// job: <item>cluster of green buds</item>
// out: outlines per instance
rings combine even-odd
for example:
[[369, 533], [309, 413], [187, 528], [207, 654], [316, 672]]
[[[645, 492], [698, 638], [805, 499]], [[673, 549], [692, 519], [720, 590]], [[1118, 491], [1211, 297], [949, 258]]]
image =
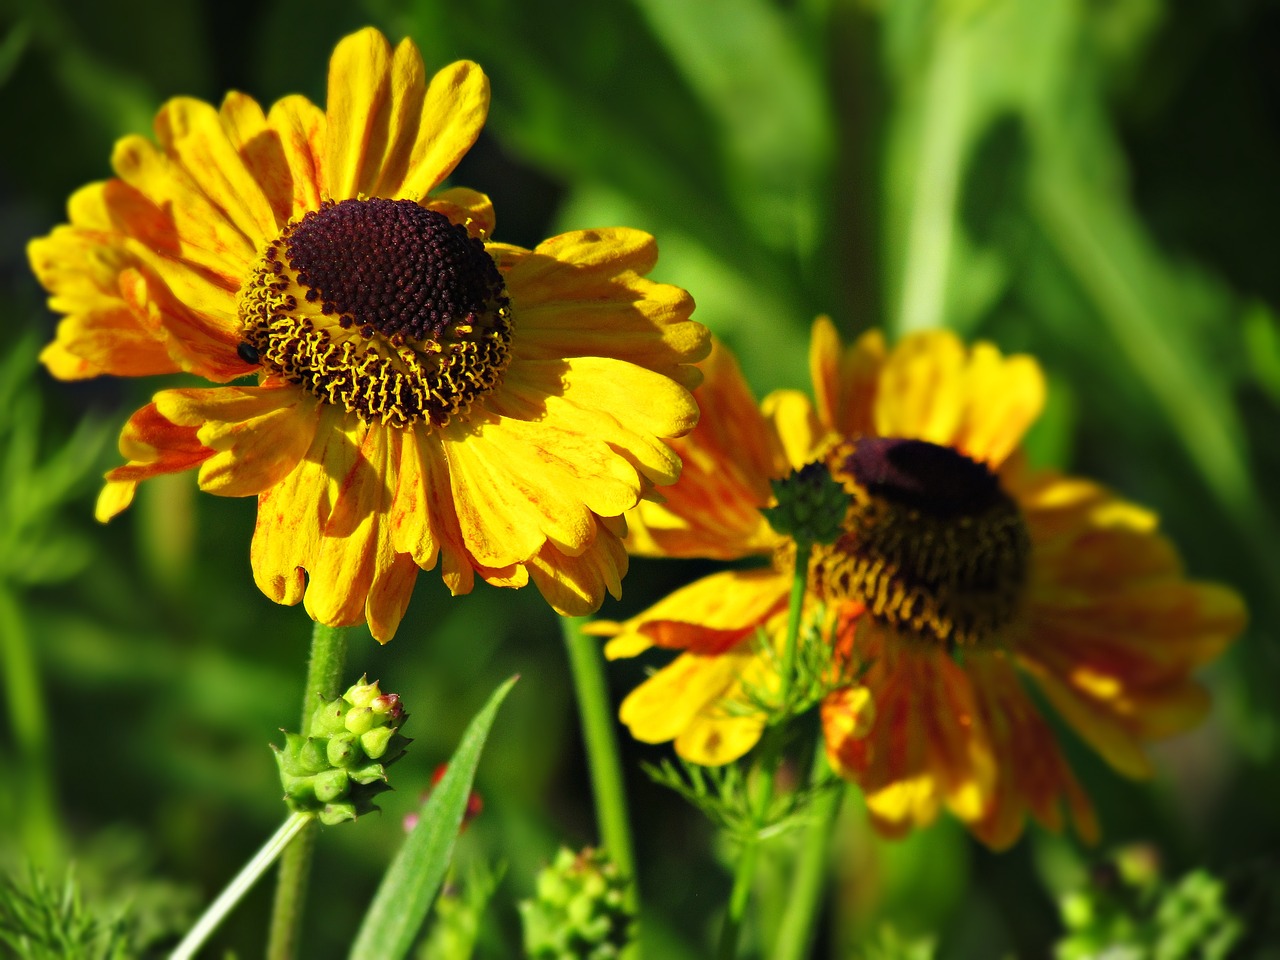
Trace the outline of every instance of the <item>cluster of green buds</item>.
[[832, 544], [841, 536], [842, 527], [850, 501], [850, 496], [841, 483], [835, 479], [824, 461], [814, 461], [785, 477], [770, 483], [777, 502], [775, 506], [762, 509], [768, 523], [776, 532], [790, 537], [799, 545]]
[[620, 956], [634, 935], [634, 916], [627, 904], [628, 881], [603, 851], [587, 848], [578, 853], [562, 847], [552, 864], [542, 870], [536, 881], [536, 897], [520, 903], [526, 954], [534, 960], [609, 960]]
[[369, 683], [363, 678], [335, 700], [321, 703], [311, 715], [308, 735], [287, 732], [284, 748], [273, 746], [288, 806], [296, 812], [312, 812], [324, 823], [330, 825], [350, 820], [376, 809], [372, 798], [389, 789], [385, 768], [402, 755], [409, 740], [398, 732], [406, 717], [397, 694], [383, 694], [376, 683]]
[[1149, 847], [1135, 846], [1119, 851], [1112, 861], [1096, 867], [1087, 888], [1067, 894], [1060, 903], [1066, 933], [1055, 947], [1056, 960], [1079, 960], [1105, 955], [1161, 958], [1165, 960], [1226, 960], [1245, 933], [1243, 922], [1228, 906], [1225, 883], [1202, 869], [1193, 871], [1171, 885], [1161, 880], [1157, 858]]

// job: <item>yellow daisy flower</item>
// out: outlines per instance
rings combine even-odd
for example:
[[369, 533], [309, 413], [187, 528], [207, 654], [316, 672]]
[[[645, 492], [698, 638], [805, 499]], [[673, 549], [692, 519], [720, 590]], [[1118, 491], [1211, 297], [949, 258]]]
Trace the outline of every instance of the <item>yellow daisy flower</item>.
[[477, 138], [487, 114], [489, 83], [477, 64], [459, 61], [427, 79], [419, 51], [406, 39], [393, 50], [381, 33], [367, 28], [340, 41], [330, 63], [327, 110], [293, 95], [264, 110], [250, 97], [231, 92], [219, 108], [188, 97], [168, 101], [155, 118], [156, 143], [133, 135], [118, 142], [112, 160], [116, 178], [84, 187], [69, 200], [69, 223], [30, 243], [30, 262], [63, 319], [42, 360], [63, 379], [189, 372], [219, 384], [254, 375], [256, 384], [162, 390], [127, 422], [119, 444], [128, 463], [110, 472], [96, 512], [103, 521], [127, 508], [141, 479], [197, 467], [200, 488], [219, 495], [259, 497], [251, 561], [258, 586], [275, 602], [305, 605], [312, 618], [337, 626], [367, 621], [378, 640], [394, 635], [418, 572], [439, 565], [454, 594], [469, 592], [476, 576], [506, 587], [534, 582], [558, 612], [587, 613], [618, 588], [626, 567], [623, 512], [679, 475], [680, 461], [666, 441], [692, 429], [698, 413], [691, 395], [708, 342], [686, 291], [644, 279], [657, 259], [652, 236], [624, 228], [568, 232], [530, 250], [491, 241], [495, 215], [487, 197], [466, 188], [437, 189]]
[[840, 537], [833, 546], [815, 545], [808, 573], [811, 598], [825, 604], [837, 664], [862, 674], [825, 698], [821, 710], [828, 758], [835, 769], [862, 788], [877, 829], [892, 836], [933, 820], [944, 804], [991, 847], [1006, 847], [1019, 837], [1028, 814], [1050, 828], [1061, 829], [1064, 805], [1082, 836], [1096, 838], [1096, 818], [1028, 688], [1037, 691], [1083, 739], [1121, 773], [1138, 778], [1152, 773], [1143, 743], [1184, 730], [1203, 717], [1209, 698], [1191, 672], [1217, 655], [1244, 624], [1242, 601], [1228, 588], [1186, 580], [1175, 548], [1157, 532], [1156, 517], [1087, 480], [1027, 468], [1017, 448], [1044, 403], [1044, 376], [1029, 356], [1005, 356], [986, 342], [967, 349], [950, 332], [917, 333], [888, 350], [880, 333], [869, 333], [845, 350], [829, 320], [817, 321], [810, 356], [817, 405], [793, 390], [772, 394], [758, 411], [731, 355], [717, 346], [704, 365], [698, 429], [677, 444], [685, 470], [662, 504], [642, 503], [630, 516], [632, 550], [653, 555], [726, 558], [772, 555], [772, 567], [718, 573], [687, 586], [629, 621], [597, 624], [611, 657], [630, 657], [654, 645], [683, 651], [625, 699], [620, 716], [639, 740], [674, 741], [679, 755], [704, 765], [730, 762], [754, 746], [764, 726], [744, 688], [758, 690], [771, 662], [752, 641], [761, 626], [776, 644], [785, 626], [793, 546], [771, 530], [758, 510], [771, 500], [769, 480], [822, 459], [852, 497]]

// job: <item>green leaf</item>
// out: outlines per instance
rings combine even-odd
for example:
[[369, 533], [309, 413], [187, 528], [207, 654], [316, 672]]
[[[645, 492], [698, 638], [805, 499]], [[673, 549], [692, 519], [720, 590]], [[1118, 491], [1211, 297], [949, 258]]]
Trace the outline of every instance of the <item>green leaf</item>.
[[397, 960], [407, 955], [438, 891], [450, 862], [481, 753], [497, 711], [518, 677], [512, 677], [497, 689], [486, 705], [472, 721], [447, 767], [447, 771], [422, 808], [418, 824], [402, 845], [378, 889], [350, 953], [351, 960]]

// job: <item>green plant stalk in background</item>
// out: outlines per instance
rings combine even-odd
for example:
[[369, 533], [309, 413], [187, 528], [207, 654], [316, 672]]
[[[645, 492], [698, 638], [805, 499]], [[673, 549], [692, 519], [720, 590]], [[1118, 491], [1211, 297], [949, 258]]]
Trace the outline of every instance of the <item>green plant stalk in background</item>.
[[[267, 949], [268, 960], [292, 960], [297, 954], [297, 946], [317, 825], [314, 820], [304, 825], [282, 856]], [[304, 737], [309, 735], [312, 715], [322, 701], [335, 699], [341, 693], [342, 674], [347, 651], [349, 627], [329, 627], [317, 621], [313, 629], [310, 657], [304, 692], [300, 732]]]
[[635, 914], [639, 914], [639, 894], [629, 816], [618, 746], [614, 728], [614, 712], [608, 693], [599, 641], [581, 632], [587, 618], [564, 617], [562, 621], [562, 631], [577, 695], [583, 736], [586, 749], [601, 842], [618, 869], [630, 882], [626, 906]]
[[[831, 863], [831, 839], [846, 789], [843, 784], [820, 790], [814, 797], [810, 811], [810, 819], [804, 834], [789, 897], [785, 906], [772, 957], [776, 960], [803, 960], [810, 955], [822, 895], [829, 878]], [[831, 773], [821, 744], [815, 755], [811, 783], [818, 784]]]
[[7, 585], [0, 583], [0, 661], [3, 665], [4, 688], [12, 734], [22, 762], [23, 787], [18, 836], [22, 838], [25, 853], [34, 864], [49, 865], [56, 861], [62, 846], [61, 833], [57, 820], [57, 805], [50, 760], [48, 728], [39, 672], [30, 642], [30, 635], [17, 602]]

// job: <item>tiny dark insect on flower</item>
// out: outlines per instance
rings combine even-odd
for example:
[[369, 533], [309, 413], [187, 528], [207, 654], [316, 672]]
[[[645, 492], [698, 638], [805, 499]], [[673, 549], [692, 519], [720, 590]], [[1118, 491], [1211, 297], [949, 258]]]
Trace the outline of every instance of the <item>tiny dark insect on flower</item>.
[[258, 364], [260, 360], [258, 349], [250, 343], [246, 342], [240, 342], [237, 348], [237, 352], [240, 358], [245, 362], [249, 364]]

